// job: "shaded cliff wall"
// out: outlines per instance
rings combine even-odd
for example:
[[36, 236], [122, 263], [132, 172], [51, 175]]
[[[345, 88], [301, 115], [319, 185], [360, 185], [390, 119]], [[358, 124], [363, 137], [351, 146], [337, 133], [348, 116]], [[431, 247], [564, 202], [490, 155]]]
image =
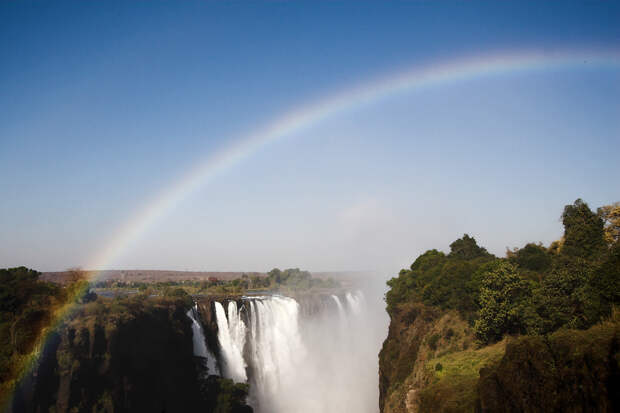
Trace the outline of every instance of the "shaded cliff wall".
[[83, 306], [60, 329], [41, 360], [38, 369], [25, 381], [13, 403], [13, 412], [82, 411], [124, 412], [169, 412], [214, 411], [219, 404], [223, 412], [251, 412], [250, 408], [242, 405], [248, 388], [236, 387], [217, 378], [203, 379], [201, 368], [193, 354], [191, 321], [185, 314], [192, 302], [184, 299], [142, 299], [103, 300]]
[[505, 355], [498, 364], [480, 371], [479, 389], [480, 407], [483, 412], [620, 412], [620, 322], [604, 322], [585, 331], [566, 330], [558, 332], [548, 337], [525, 337], [508, 344]]

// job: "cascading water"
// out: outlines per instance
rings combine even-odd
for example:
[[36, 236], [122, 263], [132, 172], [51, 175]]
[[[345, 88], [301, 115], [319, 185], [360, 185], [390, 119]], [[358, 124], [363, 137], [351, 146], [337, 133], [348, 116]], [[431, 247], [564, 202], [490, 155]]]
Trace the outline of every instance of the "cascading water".
[[251, 389], [251, 400], [262, 411], [281, 411], [278, 401], [280, 393], [286, 390], [287, 383], [294, 381], [298, 372], [299, 362], [305, 355], [306, 351], [301, 340], [298, 321], [299, 305], [296, 301], [290, 298], [273, 296], [269, 298], [254, 300], [250, 301], [251, 310], [250, 315], [251, 337], [250, 349], [255, 373], [252, 378]]
[[237, 382], [243, 382], [247, 380], [246, 369], [247, 365], [243, 357], [243, 349], [245, 341], [245, 326], [239, 316], [237, 309], [236, 303], [231, 301], [229, 304], [229, 319], [227, 319], [225, 311], [221, 303], [217, 302], [214, 303], [218, 328], [218, 340], [221, 346], [223, 361], [223, 376], [230, 378]]
[[322, 302], [323, 309], [312, 316], [301, 316], [300, 305], [294, 298], [278, 296], [245, 297], [240, 305], [234, 300], [227, 303], [227, 314], [222, 303], [214, 302], [218, 329], [218, 338], [221, 348], [223, 375], [237, 381], [250, 381], [249, 402], [258, 413], [281, 413], [288, 412], [311, 413], [319, 412], [332, 413], [347, 411], [375, 413], [378, 409], [378, 389], [377, 354], [385, 331], [374, 328], [374, 324], [381, 325], [386, 321], [375, 322], [373, 316], [374, 311], [368, 310], [363, 293], [346, 293], [343, 298], [333, 295]]
[[349, 292], [347, 292], [345, 296], [348, 303], [353, 312], [357, 315], [361, 314], [362, 310], [363, 302], [363, 296], [362, 294], [358, 294], [354, 295]]
[[339, 315], [341, 320], [344, 321], [345, 317], [346, 319], [346, 314], [343, 306], [338, 296], [334, 295], [331, 295], [332, 298], [335, 302], [338, 308]]
[[220, 375], [220, 374], [216, 364], [216, 360], [213, 354], [208, 350], [202, 326], [198, 320], [198, 311], [197, 304], [187, 312], [187, 316], [192, 320], [193, 344], [193, 354], [206, 360], [206, 365], [208, 374]]

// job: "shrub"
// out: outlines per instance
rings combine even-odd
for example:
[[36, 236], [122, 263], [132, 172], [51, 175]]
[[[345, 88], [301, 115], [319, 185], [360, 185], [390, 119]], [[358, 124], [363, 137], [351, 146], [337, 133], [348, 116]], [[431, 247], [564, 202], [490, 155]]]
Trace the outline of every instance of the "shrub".
[[436, 350], [437, 348], [437, 344], [440, 338], [440, 335], [438, 334], [434, 334], [428, 339], [428, 343], [429, 347], [433, 350]]

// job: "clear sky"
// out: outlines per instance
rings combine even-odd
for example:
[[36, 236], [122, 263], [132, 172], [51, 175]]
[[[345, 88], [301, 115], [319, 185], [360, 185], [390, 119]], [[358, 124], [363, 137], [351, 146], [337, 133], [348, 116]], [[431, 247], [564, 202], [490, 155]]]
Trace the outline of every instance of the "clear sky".
[[[44, 271], [89, 265], [124, 223], [203, 160], [290, 109], [409, 68], [471, 56], [516, 51], [620, 50], [620, 2], [610, 2], [210, 2], [75, 2], [0, 2], [0, 267], [23, 265]], [[106, 267], [205, 270], [268, 270], [274, 267], [300, 267], [312, 270], [398, 270], [428, 248], [444, 249], [466, 231], [496, 255], [529, 241], [548, 243], [561, 236], [560, 214], [564, 205], [580, 197], [594, 207], [620, 200], [620, 70], [586, 66], [582, 68], [561, 68], [472, 79], [399, 95], [329, 118], [289, 138], [266, 145], [176, 205]]]

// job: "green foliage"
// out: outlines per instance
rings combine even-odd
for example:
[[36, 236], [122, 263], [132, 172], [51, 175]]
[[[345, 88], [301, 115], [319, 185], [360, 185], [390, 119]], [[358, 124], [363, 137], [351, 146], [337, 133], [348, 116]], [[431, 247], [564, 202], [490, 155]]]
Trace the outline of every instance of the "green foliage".
[[[380, 354], [382, 406], [398, 411], [405, 409], [405, 401], [421, 412], [502, 411], [525, 411], [534, 405], [545, 411], [591, 410], [593, 405], [602, 411], [615, 411], [613, 401], [618, 391], [618, 315], [612, 323], [606, 321], [620, 303], [620, 245], [617, 238], [620, 216], [618, 204], [606, 206], [594, 214], [583, 201], [577, 200], [574, 204], [565, 206], [563, 216], [564, 236], [546, 248], [542, 244], [528, 243], [520, 249], [508, 250], [506, 259], [496, 259], [467, 235], [451, 244], [449, 255], [432, 249], [419, 256], [409, 269], [401, 270], [398, 276], [388, 281], [389, 290], [386, 294], [387, 309], [392, 319], [388, 337]], [[450, 316], [449, 309], [456, 309], [470, 324], [480, 347], [471, 349], [471, 334], [468, 341], [450, 338], [449, 329], [437, 323], [437, 315]], [[420, 353], [420, 341], [427, 345], [432, 358]], [[419, 361], [424, 361], [428, 376], [420, 375]], [[506, 335], [521, 335], [500, 341]], [[511, 350], [504, 353], [506, 342]]]
[[[99, 293], [109, 296], [119, 295], [124, 296], [142, 293], [148, 296], [169, 296], [175, 290], [183, 290], [190, 295], [241, 295], [246, 293], [250, 290], [291, 291], [302, 291], [339, 288], [340, 284], [331, 278], [324, 279], [320, 278], [314, 278], [311, 273], [296, 268], [283, 270], [275, 269], [271, 271], [265, 276], [260, 276], [256, 274], [249, 275], [244, 273], [238, 278], [227, 280], [222, 280], [211, 277], [207, 280], [195, 280], [167, 281], [148, 283], [137, 281], [127, 281], [107, 280], [96, 282], [94, 286], [99, 289]], [[174, 294], [181, 294], [178, 291]]]
[[588, 310], [594, 314], [590, 314], [590, 319], [597, 319], [602, 318], [610, 314], [613, 306], [620, 303], [620, 243], [615, 243], [600, 266], [594, 269], [588, 279], [588, 293], [590, 300]]
[[547, 336], [523, 336], [509, 343], [503, 358], [481, 370], [478, 385], [478, 393], [483, 411], [496, 412], [520, 412], [529, 411], [552, 412], [585, 412], [590, 411], [605, 412], [618, 411], [618, 373], [620, 369], [620, 355], [618, 341], [620, 334], [620, 325], [618, 318], [596, 324], [586, 331], [572, 330], [561, 330]]
[[504, 343], [502, 342], [476, 350], [468, 350], [453, 353], [429, 360], [426, 364], [426, 368], [433, 379], [431, 383], [419, 391], [418, 404], [416, 411], [423, 412], [476, 412], [477, 398], [477, 383], [481, 369], [498, 362], [504, 354]]
[[463, 238], [458, 239], [451, 244], [450, 245], [450, 256], [452, 257], [459, 258], [465, 260], [469, 260], [480, 257], [488, 256], [489, 254], [485, 248], [478, 246], [475, 239], [467, 234], [464, 234]]
[[445, 309], [455, 309], [466, 315], [471, 314], [477, 310], [476, 296], [479, 288], [480, 278], [478, 271], [481, 267], [493, 261], [494, 257], [483, 248], [477, 245], [475, 239], [465, 234], [462, 238], [451, 244], [452, 252], [448, 255], [436, 250], [430, 250], [418, 257], [408, 270], [401, 270], [398, 277], [390, 279], [387, 284], [391, 288], [386, 294], [386, 300], [388, 312], [393, 311], [398, 304], [410, 301], [418, 301]]
[[604, 250], [606, 246], [604, 236], [604, 222], [599, 216], [590, 210], [589, 206], [579, 198], [573, 204], [565, 206], [562, 216], [562, 221], [565, 229], [564, 238], [564, 243], [560, 252], [565, 255], [585, 259], [597, 258]]
[[506, 333], [513, 334], [525, 332], [526, 328], [524, 319], [525, 309], [528, 305], [531, 294], [531, 285], [517, 274], [514, 266], [507, 262], [499, 262], [495, 269], [486, 273], [482, 282], [479, 301], [480, 307], [479, 316], [474, 325], [476, 337], [486, 343], [498, 340]]
[[552, 258], [547, 249], [540, 245], [529, 243], [522, 248], [516, 251], [512, 257], [510, 257], [510, 261], [517, 265], [521, 269], [537, 272], [545, 272], [552, 266]]
[[245, 403], [248, 393], [248, 385], [244, 383], [235, 383], [229, 379], [217, 378], [217, 400], [215, 408], [212, 412], [217, 413], [232, 413], [251, 412], [251, 410]]
[[63, 306], [68, 300], [82, 299], [87, 286], [82, 279], [76, 278], [70, 283], [64, 287], [51, 283], [39, 280], [40, 273], [25, 267], [0, 269], [0, 405], [13, 389], [16, 379], [26, 366], [24, 364], [40, 339], [43, 331], [51, 322], [57, 310]]
[[327, 279], [313, 278], [310, 272], [301, 270], [299, 268], [295, 268], [282, 270], [275, 268], [268, 273], [266, 280], [272, 289], [279, 289], [296, 291], [326, 288], [335, 288], [339, 286], [332, 278]]
[[176, 288], [168, 287], [164, 292], [164, 297], [178, 299], [184, 302], [186, 307], [190, 307], [194, 301], [191, 297], [184, 289], [180, 288]]
[[501, 339], [504, 334], [547, 334], [562, 328], [587, 328], [609, 315], [613, 306], [620, 303], [620, 245], [611, 237], [611, 243], [605, 241], [604, 229], [609, 228], [613, 235], [617, 203], [600, 210], [598, 216], [579, 198], [574, 204], [565, 206], [562, 217], [565, 229], [563, 238], [547, 249], [540, 244], [530, 243], [519, 249], [507, 251], [507, 259], [496, 259], [467, 234], [450, 245], [451, 252], [447, 255], [437, 250], [430, 250], [419, 256], [408, 270], [401, 270], [398, 276], [388, 281], [389, 290], [386, 294], [387, 311], [391, 314], [403, 303], [421, 303], [443, 309], [455, 309], [476, 326], [476, 336], [483, 344]]

